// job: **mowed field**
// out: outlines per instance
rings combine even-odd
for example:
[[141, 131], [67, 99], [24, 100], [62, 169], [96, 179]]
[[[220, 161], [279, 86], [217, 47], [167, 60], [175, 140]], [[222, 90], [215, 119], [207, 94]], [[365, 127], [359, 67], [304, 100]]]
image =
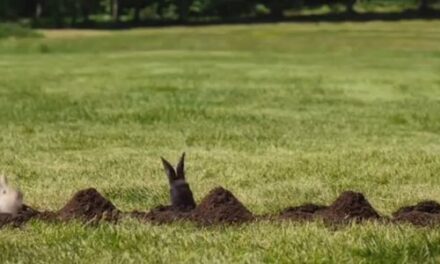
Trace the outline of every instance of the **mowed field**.
[[[389, 215], [400, 207], [427, 199], [440, 200], [440, 22], [415, 21], [389, 23], [289, 24], [142, 29], [122, 31], [45, 31], [42, 38], [0, 40], [0, 168], [25, 194], [25, 203], [41, 210], [55, 210], [62, 207], [77, 190], [93, 186], [123, 211], [144, 210], [169, 202], [169, 186], [159, 158], [163, 156], [175, 163], [183, 150], [187, 152], [187, 177], [197, 202], [219, 184], [229, 190], [255, 214], [276, 213], [284, 208], [308, 202], [330, 204], [343, 190], [361, 191], [381, 214]], [[103, 223], [97, 227], [84, 226], [80, 223], [56, 224], [33, 221], [20, 229], [7, 228], [0, 230], [0, 263], [7, 263], [233, 263], [303, 263], [438, 263], [440, 259], [440, 229], [375, 223], [355, 224], [335, 229], [320, 223], [259, 222], [238, 226], [200, 228], [188, 222], [158, 226], [127, 218], [117, 225]]]

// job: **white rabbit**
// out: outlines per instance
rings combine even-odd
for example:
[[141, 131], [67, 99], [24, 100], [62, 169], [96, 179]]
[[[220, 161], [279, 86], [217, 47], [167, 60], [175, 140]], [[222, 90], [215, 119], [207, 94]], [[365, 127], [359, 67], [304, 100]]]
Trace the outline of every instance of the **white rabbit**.
[[15, 189], [8, 185], [8, 182], [6, 177], [4, 176], [0, 176], [0, 213], [4, 213], [14, 215], [16, 215], [22, 207], [23, 203], [23, 194], [19, 191]]

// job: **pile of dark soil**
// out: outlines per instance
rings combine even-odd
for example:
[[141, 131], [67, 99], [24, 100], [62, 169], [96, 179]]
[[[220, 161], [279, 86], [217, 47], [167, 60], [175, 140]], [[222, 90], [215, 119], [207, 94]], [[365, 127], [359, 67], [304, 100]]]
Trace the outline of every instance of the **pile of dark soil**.
[[13, 216], [10, 214], [0, 213], [0, 228], [4, 226], [9, 225], [13, 227], [20, 227], [33, 218], [37, 218], [40, 213], [34, 209], [26, 205], [23, 205], [21, 210], [19, 211], [17, 215]]
[[229, 191], [221, 187], [219, 187], [210, 191], [209, 193], [193, 211], [182, 211], [170, 206], [159, 206], [147, 212], [134, 211], [130, 213], [131, 216], [143, 221], [159, 224], [165, 224], [182, 220], [191, 220], [201, 225], [206, 226], [216, 224], [231, 224], [247, 222], [254, 219], [254, 217], [250, 211]]
[[366, 199], [363, 194], [351, 191], [346, 191], [341, 194], [328, 208], [319, 212], [320, 216], [324, 218], [325, 223], [338, 224], [350, 222], [361, 222], [367, 220], [377, 220], [382, 219], [381, 217]]
[[253, 220], [254, 218], [253, 214], [229, 191], [221, 187], [217, 187], [209, 192], [209, 193], [200, 203], [193, 212], [191, 218], [199, 224], [205, 226], [217, 224], [237, 224], [247, 222]]
[[435, 201], [427, 201], [423, 201], [413, 206], [402, 207], [398, 210], [392, 214], [394, 218], [393, 217], [393, 222], [408, 223], [419, 226], [425, 226], [440, 225], [440, 204]]
[[[108, 200], [101, 195], [95, 188], [89, 188], [84, 190], [78, 191], [65, 206], [56, 213], [56, 218], [62, 221], [67, 221], [75, 219], [80, 220], [87, 222], [98, 222], [101, 220], [115, 222], [119, 219], [120, 211]], [[46, 212], [46, 217], [50, 218], [51, 214]]]
[[282, 211], [280, 213], [277, 218], [296, 221], [310, 221], [316, 219], [316, 217], [319, 217], [319, 213], [328, 208], [328, 206], [313, 204], [305, 204], [303, 205], [294, 207], [290, 207], [286, 208]]
[[15, 227], [18, 227], [22, 225], [23, 223], [19, 221], [16, 222], [14, 218], [16, 218], [10, 214], [4, 213], [0, 213], [0, 228], [7, 225], [11, 225]]
[[[362, 193], [350, 191], [343, 192], [330, 206], [310, 204], [287, 208], [275, 215], [255, 216], [229, 191], [221, 187], [217, 187], [210, 192], [193, 211], [183, 211], [171, 206], [159, 206], [147, 212], [132, 211], [129, 215], [140, 220], [160, 224], [165, 224], [182, 220], [192, 221], [202, 226], [229, 224], [240, 224], [259, 219], [273, 220], [284, 219], [298, 221], [311, 221], [318, 218], [329, 224], [340, 224], [370, 220], [384, 220], [388, 219], [378, 214]], [[53, 212], [48, 211], [40, 212], [24, 204], [18, 215], [0, 214], [0, 228], [5, 226], [20, 227], [31, 219], [39, 219], [45, 221], [60, 221], [79, 220], [89, 224], [97, 224], [102, 220], [116, 223], [120, 219], [122, 214], [110, 201], [105, 198], [95, 188], [89, 188], [77, 192], [64, 207], [57, 211]], [[424, 201], [415, 205], [403, 207], [393, 213], [392, 223], [407, 223], [419, 226], [440, 226], [440, 204], [434, 201]]]
[[63, 208], [56, 212], [46, 211], [40, 212], [24, 204], [21, 211], [17, 215], [13, 216], [9, 214], [0, 214], [0, 228], [7, 225], [14, 227], [20, 227], [31, 219], [37, 219], [50, 222], [63, 221], [67, 221], [75, 219], [91, 224], [97, 223], [102, 220], [106, 221], [115, 222], [120, 218], [120, 212], [111, 202], [106, 199], [94, 188], [84, 189], [86, 190], [77, 191], [72, 198]]
[[191, 212], [183, 212], [177, 210], [171, 206], [162, 206], [162, 205], [153, 209], [148, 212], [144, 212], [134, 211], [130, 213], [131, 216], [140, 220], [157, 224], [166, 224], [181, 220], [188, 220], [191, 216]]

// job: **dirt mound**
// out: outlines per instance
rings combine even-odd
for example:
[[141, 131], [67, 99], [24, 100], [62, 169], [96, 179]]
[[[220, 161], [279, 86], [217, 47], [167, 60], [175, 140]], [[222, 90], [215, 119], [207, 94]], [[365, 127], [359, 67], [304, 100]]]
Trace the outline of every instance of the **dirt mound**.
[[425, 201], [423, 201], [415, 205], [411, 206], [407, 206], [399, 208], [397, 211], [392, 214], [395, 217], [406, 213], [415, 211], [419, 212], [423, 212], [433, 214], [440, 214], [440, 204], [435, 201], [429, 200]]
[[393, 219], [394, 222], [410, 223], [416, 225], [421, 226], [440, 225], [440, 204], [435, 201], [427, 201], [423, 201], [413, 206], [408, 206], [402, 207], [392, 214], [394, 218]]
[[14, 220], [15, 216], [14, 218], [11, 214], [4, 213], [0, 213], [0, 228], [7, 225], [11, 225], [15, 227], [17, 227], [21, 226], [22, 223], [18, 222], [16, 223]]
[[[66, 205], [56, 213], [58, 219], [64, 221], [75, 219], [86, 221], [96, 221], [103, 220], [110, 221], [114, 222], [118, 220], [120, 211], [108, 200], [101, 195], [95, 188], [89, 188], [84, 190], [78, 191]], [[50, 216], [50, 212], [48, 215]]]
[[328, 223], [332, 223], [359, 222], [367, 220], [376, 220], [381, 219], [381, 217], [366, 199], [363, 194], [351, 191], [346, 191], [341, 194], [327, 209], [320, 211], [320, 215], [324, 218], [324, 221]]
[[134, 211], [130, 213], [131, 216], [140, 220], [150, 222], [157, 224], [164, 224], [171, 223], [175, 221], [184, 220], [188, 220], [191, 216], [191, 212], [183, 212], [176, 210], [171, 206], [162, 206], [162, 205], [152, 209], [148, 212], [144, 212]]
[[307, 221], [314, 220], [318, 215], [319, 217], [319, 213], [328, 208], [328, 206], [313, 204], [308, 203], [310, 204], [305, 204], [300, 206], [292, 207], [285, 208], [278, 216], [281, 220], [282, 219], [300, 221]]
[[21, 209], [18, 213], [17, 215], [13, 216], [9, 214], [0, 213], [0, 228], [4, 226], [11, 225], [9, 226], [16, 227], [20, 227], [33, 218], [37, 218], [40, 213], [36, 210], [26, 205], [23, 205]]
[[193, 220], [202, 225], [225, 224], [243, 223], [254, 219], [253, 215], [231, 192], [221, 187], [217, 187], [209, 192], [209, 193], [200, 203], [193, 212], [192, 217]]

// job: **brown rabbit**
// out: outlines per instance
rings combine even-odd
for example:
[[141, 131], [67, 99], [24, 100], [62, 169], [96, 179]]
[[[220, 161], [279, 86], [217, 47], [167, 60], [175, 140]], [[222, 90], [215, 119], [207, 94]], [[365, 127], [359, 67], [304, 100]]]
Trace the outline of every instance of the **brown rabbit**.
[[170, 186], [170, 195], [172, 204], [172, 208], [179, 211], [189, 211], [195, 208], [196, 206], [191, 189], [185, 179], [184, 167], [184, 163], [185, 153], [183, 153], [177, 166], [175, 170], [171, 164], [168, 161], [161, 157], [162, 162], [166, 173], [168, 177]]

